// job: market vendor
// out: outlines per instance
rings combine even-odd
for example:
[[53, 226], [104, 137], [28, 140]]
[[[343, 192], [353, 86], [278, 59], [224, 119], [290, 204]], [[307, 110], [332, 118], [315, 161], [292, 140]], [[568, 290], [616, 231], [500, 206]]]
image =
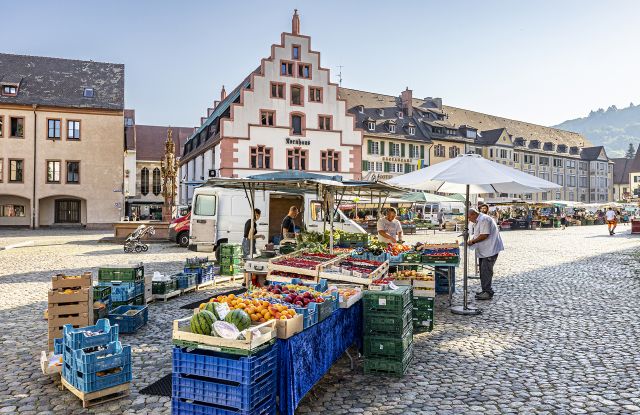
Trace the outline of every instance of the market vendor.
[[291, 206], [288, 213], [284, 218], [281, 225], [282, 233], [282, 239], [291, 239], [295, 238], [295, 224], [294, 219], [298, 216], [299, 212], [299, 208], [295, 206]]
[[[253, 232], [251, 232], [251, 219], [247, 220], [244, 227], [244, 234], [242, 242], [243, 254], [244, 258], [247, 258], [256, 251], [255, 240], [258, 239], [263, 239], [266, 237], [263, 235], [257, 235], [257, 221], [261, 218], [261, 213], [260, 209], [254, 209]], [[253, 241], [253, 250], [250, 249], [251, 241]]]
[[479, 260], [480, 270], [480, 275], [482, 291], [476, 294], [476, 300], [491, 300], [495, 292], [492, 287], [493, 268], [497, 259], [499, 252], [505, 249], [495, 221], [489, 216], [479, 212], [477, 209], [469, 208], [468, 218], [474, 224], [472, 236], [467, 243], [469, 247], [475, 247], [476, 255]]
[[402, 241], [403, 233], [401, 223], [396, 218], [397, 213], [395, 208], [388, 208], [386, 212], [386, 216], [379, 219], [377, 225], [378, 237], [380, 241], [388, 243], [397, 243]]

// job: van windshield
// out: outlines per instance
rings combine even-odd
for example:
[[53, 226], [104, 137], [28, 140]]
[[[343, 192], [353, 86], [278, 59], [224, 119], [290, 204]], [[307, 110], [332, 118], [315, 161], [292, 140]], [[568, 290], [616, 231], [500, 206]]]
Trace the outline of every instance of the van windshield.
[[216, 212], [216, 195], [197, 195], [195, 203], [195, 215], [204, 216], [215, 216]]

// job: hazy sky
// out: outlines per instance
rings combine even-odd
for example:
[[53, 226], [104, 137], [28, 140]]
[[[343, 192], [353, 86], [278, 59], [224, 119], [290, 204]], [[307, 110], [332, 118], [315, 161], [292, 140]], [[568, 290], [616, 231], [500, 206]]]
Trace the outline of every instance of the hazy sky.
[[337, 66], [343, 65], [343, 87], [396, 95], [408, 85], [416, 97], [441, 96], [445, 104], [547, 125], [588, 114], [589, 110], [614, 104], [620, 107], [640, 103], [640, 1], [551, 0], [523, 1], [502, 0], [436, 1], [241, 1], [57, 1], [17, 1], [3, 2], [0, 36], [3, 52], [125, 63], [126, 73], [126, 107], [135, 109], [138, 123], [165, 125], [194, 126], [216, 98], [223, 83], [229, 92], [269, 54], [271, 44], [279, 42], [281, 32], [290, 30], [292, 9], [299, 8], [302, 33], [312, 36], [312, 48], [322, 52], [322, 66], [332, 69], [332, 80], [337, 80]]

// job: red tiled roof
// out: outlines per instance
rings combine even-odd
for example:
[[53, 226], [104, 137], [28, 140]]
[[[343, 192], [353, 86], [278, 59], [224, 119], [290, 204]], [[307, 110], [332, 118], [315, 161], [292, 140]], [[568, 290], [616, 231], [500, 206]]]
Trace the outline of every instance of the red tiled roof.
[[136, 149], [136, 159], [141, 160], [158, 161], [162, 159], [164, 155], [164, 144], [166, 140], [168, 127], [173, 131], [172, 137], [175, 144], [175, 156], [179, 157], [183, 146], [186, 141], [195, 130], [191, 127], [173, 127], [159, 126], [135, 125]]

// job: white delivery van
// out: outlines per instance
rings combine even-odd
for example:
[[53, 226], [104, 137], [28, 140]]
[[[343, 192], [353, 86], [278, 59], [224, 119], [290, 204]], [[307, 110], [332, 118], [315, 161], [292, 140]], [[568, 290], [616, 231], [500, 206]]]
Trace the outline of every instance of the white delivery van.
[[464, 215], [464, 202], [454, 202], [447, 202], [429, 203], [422, 205], [418, 205], [422, 207], [425, 219], [430, 219], [432, 223], [438, 224], [437, 215], [441, 208], [444, 210], [445, 220], [449, 219], [453, 216], [460, 215]]
[[[190, 223], [190, 250], [212, 252], [219, 243], [241, 243], [243, 238], [244, 226], [247, 220], [252, 217], [249, 202], [244, 191], [211, 187], [199, 187], [194, 190]], [[322, 203], [315, 194], [296, 194], [268, 191], [255, 191], [255, 207], [261, 211], [261, 217], [257, 224], [257, 234], [265, 235], [266, 239], [257, 239], [256, 244], [258, 249], [262, 248], [267, 242], [278, 242], [281, 236], [281, 225], [291, 206], [297, 206], [301, 213], [295, 220], [296, 226], [309, 231], [323, 232], [325, 228], [322, 207]], [[353, 233], [366, 233], [362, 227], [338, 210], [334, 219], [334, 228]]]

